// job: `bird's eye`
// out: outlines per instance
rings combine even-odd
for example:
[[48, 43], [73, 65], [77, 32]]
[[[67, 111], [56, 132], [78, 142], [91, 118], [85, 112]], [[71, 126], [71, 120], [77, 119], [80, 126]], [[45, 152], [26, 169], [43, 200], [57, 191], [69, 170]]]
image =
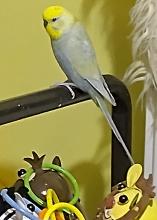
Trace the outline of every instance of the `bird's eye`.
[[34, 212], [35, 210], [35, 206], [32, 204], [27, 204], [27, 208], [31, 211]]
[[58, 19], [56, 18], [54, 18], [53, 17], [52, 22], [54, 22]]
[[123, 205], [127, 203], [129, 202], [127, 201], [129, 201], [127, 196], [125, 195], [121, 195], [119, 198], [118, 204]]
[[18, 176], [21, 177], [26, 173], [26, 170], [24, 169], [20, 169], [18, 172]]
[[119, 190], [123, 190], [121, 189], [126, 188], [126, 184], [122, 182], [123, 183], [119, 183], [117, 187], [118, 189]]

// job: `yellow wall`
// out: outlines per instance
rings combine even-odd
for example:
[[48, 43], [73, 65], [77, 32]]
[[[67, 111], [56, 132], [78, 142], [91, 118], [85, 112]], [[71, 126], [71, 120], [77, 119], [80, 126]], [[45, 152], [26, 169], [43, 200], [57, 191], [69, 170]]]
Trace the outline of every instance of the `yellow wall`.
[[[49, 38], [44, 29], [42, 23], [41, 16], [43, 9], [52, 3], [57, 4], [61, 4], [67, 8], [83, 21], [90, 35], [97, 53], [97, 58], [103, 72], [115, 73], [120, 79], [131, 60], [130, 51], [130, 43], [127, 37], [130, 32], [130, 27], [128, 24], [128, 12], [135, 1], [120, 0], [116, 1], [112, 0], [69, 0], [65, 1], [61, 0], [52, 1], [46, 0], [29, 0], [25, 1], [17, 0], [12, 1], [8, 0], [1, 0], [0, 15], [0, 24], [1, 30], [0, 39], [0, 67], [1, 71], [0, 90], [0, 100], [20, 95], [47, 88], [51, 85], [65, 80], [65, 76], [60, 69], [53, 56], [51, 51]], [[69, 168], [78, 180], [81, 191], [81, 197], [90, 218], [95, 213], [96, 207], [109, 190], [110, 182], [110, 133], [109, 128], [100, 112], [92, 102], [88, 102], [65, 108], [61, 110], [50, 112], [27, 119], [5, 125], [0, 127], [0, 142], [1, 146], [0, 163], [0, 169], [1, 185], [10, 186], [17, 178], [16, 173], [19, 168], [27, 166], [22, 159], [26, 156], [31, 156], [31, 151], [35, 150], [40, 154], [46, 154], [46, 161], [50, 161], [56, 155], [60, 155], [63, 162], [64, 167]], [[140, 110], [135, 110], [133, 116], [133, 148], [135, 160], [141, 162], [143, 157], [141, 151], [143, 144], [143, 117]], [[131, 90], [132, 97], [134, 104], [138, 93], [138, 89], [135, 85]], [[141, 134], [136, 135], [140, 128]], [[142, 122], [137, 124], [137, 119]]]

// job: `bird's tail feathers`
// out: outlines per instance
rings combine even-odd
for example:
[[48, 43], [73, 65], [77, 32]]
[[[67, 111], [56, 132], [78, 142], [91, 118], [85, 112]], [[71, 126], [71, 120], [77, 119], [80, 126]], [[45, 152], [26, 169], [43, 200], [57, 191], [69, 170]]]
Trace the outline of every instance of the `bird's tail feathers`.
[[86, 77], [86, 79], [88, 82], [92, 87], [93, 88], [102, 96], [110, 103], [114, 106], [116, 106], [116, 103], [114, 98], [109, 89], [107, 84], [103, 78], [103, 77], [100, 79], [99, 80], [97, 79]]
[[115, 100], [106, 82], [102, 75], [101, 74], [103, 84], [107, 91], [109, 95], [111, 100], [112, 100], [112, 105], [115, 106], [117, 105]]
[[101, 110], [105, 116], [109, 125], [111, 128], [113, 132], [117, 138], [118, 140], [121, 144], [128, 157], [132, 164], [134, 164], [134, 161], [126, 145], [123, 140], [123, 139], [120, 134], [110, 114], [107, 108], [107, 106], [104, 99], [101, 96], [97, 95], [96, 97], [97, 103], [99, 106]]

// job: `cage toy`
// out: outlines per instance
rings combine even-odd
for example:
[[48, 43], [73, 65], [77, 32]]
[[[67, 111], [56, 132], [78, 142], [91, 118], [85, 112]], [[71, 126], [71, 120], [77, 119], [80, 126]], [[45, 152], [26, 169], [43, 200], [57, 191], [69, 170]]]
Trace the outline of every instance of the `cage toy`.
[[[47, 209], [46, 213], [48, 212], [47, 216], [51, 216], [60, 211], [56, 211], [59, 209], [65, 213], [65, 218], [68, 219], [72, 215], [74, 219], [77, 218], [84, 218], [81, 212], [81, 207], [79, 197], [79, 188], [77, 182], [71, 173], [61, 167], [61, 162], [59, 157], [55, 156], [52, 163], [43, 163], [44, 155], [40, 157], [33, 150], [33, 158], [24, 158], [25, 161], [32, 165], [28, 170], [23, 169], [19, 169], [18, 174], [19, 178], [12, 187], [1, 190], [0, 195], [0, 218], [3, 219], [3, 217], [9, 219], [22, 219], [24, 218], [34, 220], [45, 218], [41, 215], [41, 211], [43, 214], [43, 210]], [[54, 220], [64, 220], [63, 213], [54, 218]], [[48, 190], [52, 192], [48, 196], [47, 194]], [[49, 207], [47, 202], [49, 197]], [[50, 203], [50, 196], [51, 194], [51, 206]]]
[[153, 197], [155, 197], [154, 189], [155, 187], [151, 184], [153, 183], [152, 176], [153, 175], [149, 175], [148, 179], [144, 178], [142, 170], [142, 166], [139, 164], [133, 164], [129, 169], [127, 173], [126, 181], [120, 183], [115, 186], [110, 194], [105, 198], [103, 203], [99, 209], [98, 207], [98, 211], [96, 217], [97, 220], [106, 220], [104, 219], [113, 220], [149, 220], [156, 220], [157, 218], [157, 200]]

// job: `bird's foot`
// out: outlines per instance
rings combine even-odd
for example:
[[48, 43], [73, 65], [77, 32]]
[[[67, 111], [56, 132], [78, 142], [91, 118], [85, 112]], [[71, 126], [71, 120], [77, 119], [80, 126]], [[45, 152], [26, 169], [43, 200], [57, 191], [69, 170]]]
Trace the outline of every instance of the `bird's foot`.
[[58, 83], [53, 86], [53, 87], [56, 86], [54, 87], [59, 86], [63, 86], [67, 88], [70, 92], [72, 97], [72, 99], [74, 99], [76, 95], [75, 94], [75, 93], [71, 87], [77, 87], [74, 83], [70, 82], [66, 82], [62, 83]]
[[77, 87], [74, 83], [70, 83], [66, 82], [65, 83], [61, 83], [57, 85], [59, 86], [63, 86], [67, 88], [70, 92], [72, 97], [72, 99], [74, 99], [76, 95], [75, 94], [75, 93], [71, 87]]

